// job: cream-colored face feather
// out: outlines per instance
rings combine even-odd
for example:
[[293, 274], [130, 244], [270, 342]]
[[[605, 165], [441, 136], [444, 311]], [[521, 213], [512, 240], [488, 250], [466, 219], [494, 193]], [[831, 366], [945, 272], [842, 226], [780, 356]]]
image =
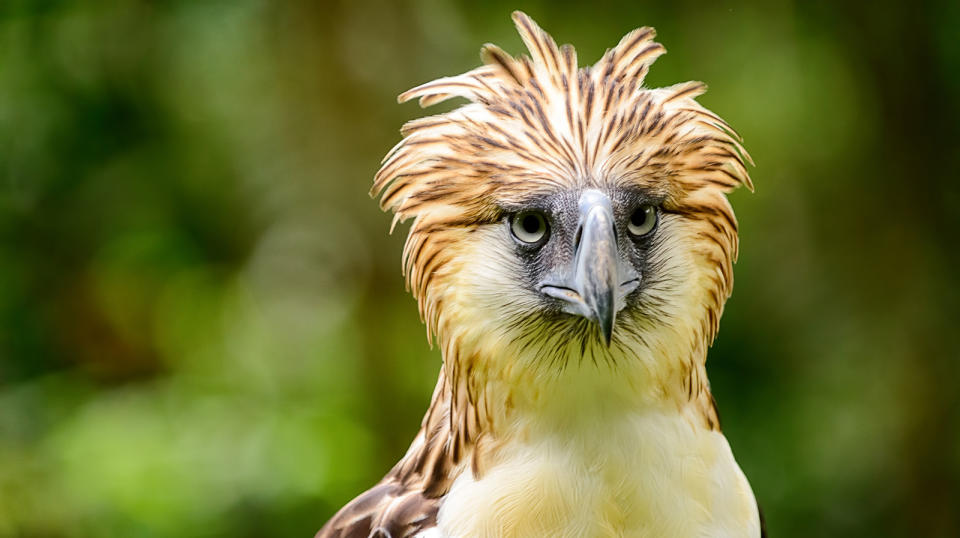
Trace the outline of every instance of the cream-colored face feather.
[[[714, 337], [723, 305], [732, 288], [732, 265], [737, 253], [737, 223], [725, 194], [740, 185], [752, 186], [744, 163], [750, 159], [730, 126], [693, 99], [705, 91], [704, 83], [688, 82], [657, 90], [641, 87], [649, 67], [664, 51], [651, 28], [634, 29], [592, 66], [578, 67], [576, 53], [570, 45], [559, 46], [525, 14], [512, 16], [530, 55], [514, 58], [492, 44], [482, 47], [483, 66], [463, 74], [426, 83], [400, 95], [401, 102], [418, 97], [424, 107], [458, 96], [470, 102], [448, 113], [414, 120], [403, 126], [403, 139], [385, 158], [372, 190], [384, 208], [395, 212], [395, 222], [414, 218], [404, 252], [404, 271], [430, 333], [439, 335], [445, 350], [481, 347], [531, 355], [543, 364], [568, 361], [571, 348], [594, 360], [610, 355], [588, 321], [552, 307], [536, 284], [554, 265], [570, 259], [570, 243], [578, 240], [576, 209], [585, 192], [600, 192], [611, 201], [622, 262], [640, 283], [622, 300], [612, 333], [611, 347], [659, 346], [666, 332], [697, 340], [689, 346], [705, 349]], [[512, 218], [531, 207], [546, 216], [551, 231], [540, 248], [548, 254], [532, 253], [511, 231]], [[656, 208], [657, 228], [640, 242], [630, 243], [622, 228], [640, 206]]]

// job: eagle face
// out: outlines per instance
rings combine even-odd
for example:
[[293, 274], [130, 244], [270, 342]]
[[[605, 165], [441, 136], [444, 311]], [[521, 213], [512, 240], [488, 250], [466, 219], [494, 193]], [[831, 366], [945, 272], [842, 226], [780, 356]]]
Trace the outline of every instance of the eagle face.
[[735, 222], [725, 217], [691, 211], [689, 206], [700, 202], [655, 184], [656, 178], [637, 182], [638, 171], [626, 171], [532, 192], [523, 196], [490, 200], [490, 221], [447, 230], [446, 263], [435, 269], [430, 289], [424, 291], [443, 305], [438, 324], [442, 337], [451, 339], [451, 362], [469, 350], [487, 358], [485, 369], [511, 372], [515, 369], [548, 377], [559, 375], [567, 366], [585, 364], [634, 372], [655, 384], [669, 384], [676, 371], [684, 371], [694, 347], [705, 346], [715, 328], [727, 292], [729, 263], [722, 240], [733, 236], [733, 230], [716, 236], [720, 241], [703, 241]]
[[[683, 286], [685, 282], [696, 281], [692, 254], [680, 252], [686, 247], [684, 224], [668, 207], [664, 194], [651, 189], [611, 182], [605, 185], [597, 183], [535, 194], [522, 200], [504, 200], [495, 205], [500, 218], [488, 224], [471, 229], [456, 241], [464, 246], [462, 253], [450, 261], [455, 277], [441, 284], [451, 288], [437, 292], [446, 297], [457, 297], [456, 305], [449, 305], [475, 326], [483, 325], [488, 338], [510, 342], [519, 349], [536, 350], [543, 359], [557, 365], [559, 359], [615, 360], [618, 349], [642, 343], [645, 335], [671, 323], [671, 318], [682, 314], [680, 303], [696, 304], [696, 295], [707, 291]], [[681, 290], [691, 295], [683, 300]]]
[[640, 192], [608, 191], [591, 188], [578, 191], [567, 191], [529, 201], [520, 209], [508, 208], [503, 228], [507, 228], [513, 241], [517, 264], [521, 267], [520, 284], [524, 291], [536, 293], [540, 303], [538, 310], [554, 322], [577, 326], [578, 332], [596, 333], [576, 318], [590, 321], [599, 330], [605, 343], [610, 343], [616, 316], [630, 301], [635, 307], [642, 275], [648, 274], [647, 261], [658, 219], [658, 202]]

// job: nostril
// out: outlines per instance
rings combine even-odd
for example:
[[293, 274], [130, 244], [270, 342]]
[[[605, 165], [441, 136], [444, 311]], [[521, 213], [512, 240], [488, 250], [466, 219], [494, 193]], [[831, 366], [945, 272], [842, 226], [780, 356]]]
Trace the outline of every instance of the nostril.
[[578, 225], [574, 240], [574, 252], [578, 251], [580, 243], [581, 243], [583, 227], [582, 225]]

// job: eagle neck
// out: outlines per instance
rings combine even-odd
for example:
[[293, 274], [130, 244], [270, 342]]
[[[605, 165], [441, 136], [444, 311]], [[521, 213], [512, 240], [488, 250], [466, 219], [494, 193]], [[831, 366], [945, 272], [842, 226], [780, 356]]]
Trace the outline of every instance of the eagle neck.
[[692, 427], [719, 430], [719, 425], [705, 370], [706, 345], [693, 340], [687, 346], [623, 347], [605, 360], [596, 360], [584, 355], [568, 355], [564, 364], [547, 361], [534, 350], [518, 352], [510, 347], [480, 346], [461, 340], [445, 347], [443, 374], [438, 383], [438, 392], [447, 398], [452, 437], [465, 447], [479, 448], [473, 467], [480, 471], [484, 465], [484, 446], [494, 447], [534, 437], [568, 437], [571, 442], [603, 436], [606, 429], [647, 416], [672, 416], [690, 423]]

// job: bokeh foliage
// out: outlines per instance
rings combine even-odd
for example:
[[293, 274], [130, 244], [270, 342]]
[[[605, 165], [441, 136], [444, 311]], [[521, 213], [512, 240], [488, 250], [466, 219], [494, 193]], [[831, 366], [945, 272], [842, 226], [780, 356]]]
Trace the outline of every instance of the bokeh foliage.
[[960, 4], [951, 1], [854, 3], [814, 2], [645, 2], [613, 3], [386, 1], [6, 1], [0, 2], [0, 537], [310, 536], [340, 505], [379, 478], [404, 451], [424, 412], [439, 364], [398, 274], [402, 232], [387, 236], [389, 221], [366, 195], [373, 174], [404, 121], [422, 113], [413, 105], [396, 106], [395, 94], [418, 83], [474, 67], [480, 43], [495, 42], [516, 53], [523, 49], [507, 15], [521, 7], [589, 63], [636, 25], [654, 25], [670, 53], [653, 67], [648, 86], [700, 78], [712, 87], [700, 100], [739, 129], [756, 161], [756, 193], [733, 194], [743, 234], [736, 286], [708, 364], [725, 431], [763, 506], [773, 536], [960, 536], [960, 406], [955, 328], [960, 297], [957, 270], [960, 61]]

